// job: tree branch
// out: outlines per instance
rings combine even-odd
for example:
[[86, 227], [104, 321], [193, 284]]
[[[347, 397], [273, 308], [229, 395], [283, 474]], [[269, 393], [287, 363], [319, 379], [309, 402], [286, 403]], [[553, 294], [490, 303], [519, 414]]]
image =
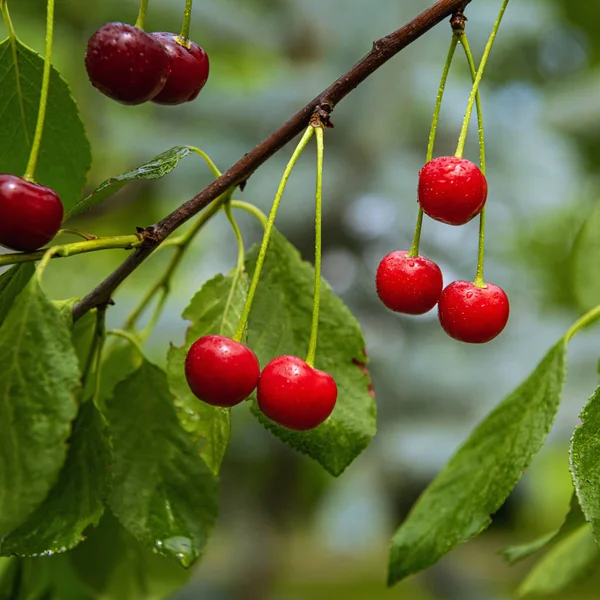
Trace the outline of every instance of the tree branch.
[[73, 316], [75, 320], [96, 306], [106, 304], [117, 287], [175, 230], [203, 209], [213, 200], [230, 188], [247, 180], [253, 172], [306, 128], [315, 110], [322, 110], [329, 114], [342, 99], [395, 55], [442, 21], [467, 5], [471, 0], [439, 0], [435, 4], [398, 30], [374, 42], [372, 50], [368, 54], [261, 143], [239, 160], [220, 177], [212, 182], [198, 194], [156, 224], [148, 228], [149, 234], [144, 241], [121, 265], [74, 307]]

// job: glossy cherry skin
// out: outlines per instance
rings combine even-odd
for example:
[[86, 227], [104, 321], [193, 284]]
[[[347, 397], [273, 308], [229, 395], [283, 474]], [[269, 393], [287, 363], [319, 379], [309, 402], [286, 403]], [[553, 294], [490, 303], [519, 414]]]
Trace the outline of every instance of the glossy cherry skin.
[[329, 374], [311, 367], [302, 359], [294, 356], [285, 355], [274, 358], [263, 370], [259, 380], [257, 392], [258, 404], [262, 412], [270, 419], [276, 423], [292, 430], [303, 431], [313, 429], [325, 421], [330, 415], [335, 407], [337, 396], [337, 387], [334, 379]]
[[174, 33], [162, 32], [157, 32], [150, 35], [164, 45], [170, 58], [169, 74], [163, 88], [151, 101], [155, 103], [169, 105], [175, 105], [194, 100], [204, 86], [209, 76], [209, 61], [208, 56], [202, 47], [188, 39], [189, 48], [177, 41], [182, 38]]
[[436, 263], [423, 256], [409, 257], [407, 250], [393, 252], [384, 257], [378, 267], [376, 275], [376, 289], [379, 297], [386, 307], [396, 312], [414, 315], [424, 314], [433, 308], [438, 301], [443, 287], [443, 279], [441, 270]]
[[429, 217], [450, 225], [463, 225], [480, 213], [486, 202], [488, 188], [486, 178], [475, 164], [465, 159], [451, 156], [446, 156], [432, 159], [420, 170], [418, 185], [418, 201], [422, 209]]
[[252, 350], [243, 344], [226, 337], [218, 335], [209, 335], [200, 338], [190, 346], [185, 362], [185, 373], [188, 384], [192, 392], [201, 400], [214, 406], [229, 407], [237, 405], [249, 396], [256, 387], [260, 374], [260, 369], [258, 359]]
[[164, 87], [169, 71], [170, 59], [166, 49], [160, 42], [139, 28], [124, 23], [108, 23], [97, 30], [89, 40], [85, 56], [85, 65], [91, 83], [105, 95], [123, 104], [136, 105], [154, 98]]
[[19, 251], [32, 251], [44, 246], [53, 239], [61, 226], [64, 211], [61, 199], [52, 189], [26, 180], [11, 174], [0, 174], [0, 245]]
[[477, 287], [474, 283], [465, 281], [455, 281], [447, 286], [443, 291], [438, 304], [438, 314], [441, 325], [448, 335], [460, 341], [471, 343], [485, 343], [490, 341], [500, 334], [505, 327], [509, 317], [509, 303], [507, 295], [500, 287], [486, 282], [486, 288]]

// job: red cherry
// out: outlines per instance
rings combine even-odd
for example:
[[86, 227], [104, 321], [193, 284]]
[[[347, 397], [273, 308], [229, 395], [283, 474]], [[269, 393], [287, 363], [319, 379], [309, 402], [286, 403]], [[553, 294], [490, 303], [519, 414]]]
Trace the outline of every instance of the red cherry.
[[140, 29], [130, 25], [116, 22], [106, 24], [97, 30], [89, 40], [85, 57], [86, 69], [91, 83], [105, 95], [123, 104], [134, 105], [148, 101], [158, 94], [164, 86], [169, 72], [169, 56], [164, 46], [154, 38]]
[[447, 286], [443, 291], [438, 304], [438, 314], [441, 325], [448, 335], [460, 341], [471, 343], [486, 343], [493, 339], [500, 334], [506, 325], [509, 317], [509, 302], [506, 293], [499, 287], [493, 284], [487, 283], [485, 288], [478, 287], [474, 283], [465, 281], [455, 281]]
[[185, 370], [186, 378], [192, 392], [201, 400], [214, 406], [231, 407], [239, 403], [249, 396], [256, 386], [260, 375], [260, 369], [258, 359], [252, 350], [245, 345], [223, 336], [217, 335], [208, 335], [198, 339], [189, 349], [185, 362]]
[[465, 159], [451, 156], [444, 156], [429, 161], [421, 170], [419, 174], [418, 191], [418, 201], [423, 211], [433, 219], [452, 225], [461, 225], [466, 223], [481, 212], [487, 197], [487, 182], [485, 176], [475, 164]]
[[202, 47], [188, 39], [189, 48], [179, 42], [180, 36], [173, 33], [163, 32], [157, 32], [150, 35], [164, 45], [169, 56], [170, 62], [170, 71], [163, 89], [151, 100], [155, 103], [169, 105], [175, 105], [194, 100], [204, 86], [209, 76], [209, 61], [208, 56]]
[[441, 270], [436, 263], [423, 256], [409, 257], [406, 250], [392, 252], [384, 257], [378, 267], [376, 277], [376, 285], [377, 293], [382, 302], [390, 309], [397, 312], [415, 315], [424, 314], [433, 308], [438, 301], [443, 287], [443, 279]]
[[334, 379], [329, 374], [311, 367], [301, 358], [286, 355], [274, 358], [263, 370], [259, 380], [257, 392], [258, 404], [262, 412], [271, 420], [289, 429], [300, 431], [313, 429], [325, 421], [330, 415], [335, 407], [337, 396], [337, 387]]
[[42, 247], [52, 240], [60, 228], [63, 217], [63, 205], [59, 196], [51, 189], [10, 174], [0, 174], [0, 244], [14, 250], [23, 251], [32, 251]]

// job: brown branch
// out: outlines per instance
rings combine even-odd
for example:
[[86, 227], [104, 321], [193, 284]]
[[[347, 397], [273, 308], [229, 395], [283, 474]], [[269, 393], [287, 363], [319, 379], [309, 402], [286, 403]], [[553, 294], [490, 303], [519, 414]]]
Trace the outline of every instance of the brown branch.
[[254, 171], [307, 127], [312, 114], [318, 109], [331, 113], [336, 105], [355, 88], [399, 52], [442, 21], [467, 5], [471, 0], [439, 0], [435, 4], [395, 32], [374, 42], [372, 50], [368, 54], [261, 143], [239, 160], [220, 177], [211, 183], [199, 193], [152, 227], [148, 228], [149, 234], [145, 240], [121, 265], [74, 307], [73, 315], [76, 320], [91, 309], [108, 301], [115, 290], [170, 234], [228, 189], [247, 180]]

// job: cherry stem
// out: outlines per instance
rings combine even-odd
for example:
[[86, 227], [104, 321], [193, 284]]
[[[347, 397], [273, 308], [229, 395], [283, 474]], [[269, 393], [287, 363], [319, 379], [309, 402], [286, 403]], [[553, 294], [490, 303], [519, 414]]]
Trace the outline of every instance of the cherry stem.
[[106, 331], [106, 335], [109, 336], [119, 337], [127, 341], [138, 351], [141, 356], [143, 356], [143, 350], [141, 344], [135, 336], [129, 332], [119, 329], [111, 329]]
[[54, 14], [54, 10], [55, 0], [47, 0], [46, 42], [45, 47], [44, 65], [37, 121], [28, 163], [23, 177], [27, 180], [33, 182], [44, 128], [51, 72], [51, 54], [53, 42]]
[[315, 264], [314, 268], [315, 272], [314, 283], [313, 310], [309, 345], [306, 362], [309, 366], [314, 367], [317, 347], [320, 303], [321, 274], [322, 254], [322, 191], [323, 169], [324, 143], [324, 136], [322, 126], [315, 126], [317, 150], [316, 188], [315, 199]]
[[94, 391], [92, 399], [92, 402], [97, 406], [98, 399], [100, 394], [100, 390], [102, 369], [102, 356], [104, 347], [106, 340], [106, 305], [98, 306], [97, 314], [96, 329], [94, 335], [96, 339], [96, 366]]
[[236, 239], [238, 251], [237, 263], [235, 268], [231, 286], [225, 306], [220, 328], [220, 334], [222, 335], [226, 325], [231, 303], [244, 268], [245, 258], [245, 251], [243, 237], [240, 229], [232, 213], [231, 200], [225, 202], [224, 210], [228, 220], [230, 223]]
[[284, 191], [291, 173], [300, 155], [308, 143], [314, 133], [314, 128], [311, 124], [306, 130], [285, 169], [273, 202], [272, 207], [266, 225], [249, 290], [246, 299], [237, 329], [232, 339], [239, 342], [243, 338], [255, 294], [259, 281], [275, 219]]
[[[481, 288], [487, 288], [484, 279], [484, 260], [486, 207], [484, 206], [480, 214], [478, 253], [477, 270], [474, 285]], [[485, 177], [486, 171], [485, 138], [483, 118], [481, 102], [479, 90], [476, 91], [476, 107], [478, 126], [478, 133], [480, 157], [480, 169]], [[460, 37], [460, 41], [465, 53], [473, 81], [475, 81], [476, 75], [476, 68], [465, 31], [458, 32]]]
[[[458, 41], [458, 37], [455, 32], [452, 37], [445, 64], [443, 70], [437, 94], [429, 136], [426, 157], [426, 163], [432, 159], [442, 101], [449, 72]], [[423, 210], [419, 207], [413, 242], [408, 254], [409, 257], [418, 257], [420, 242], [423, 219]]]
[[254, 205], [244, 201], [232, 200], [231, 203], [231, 207], [234, 208], [243, 210], [254, 216], [259, 222], [264, 229], [267, 224], [268, 218], [259, 208]]
[[137, 19], [135, 23], [135, 27], [143, 30], [145, 26], [146, 17], [148, 5], [148, 0], [141, 0], [138, 14]]
[[467, 108], [460, 133], [455, 156], [459, 158], [463, 157], [468, 129], [476, 97], [485, 68], [500, 25], [509, 1], [510, 0], [503, 0], [501, 7], [488, 40], [485, 47], [484, 52], [475, 77], [467, 104]]
[[570, 342], [573, 336], [583, 329], [593, 324], [600, 319], [600, 305], [595, 307], [586, 313], [573, 324], [566, 333], [564, 337], [566, 342]]
[[198, 155], [203, 158], [209, 168], [215, 177], [218, 178], [222, 175], [220, 171], [212, 160], [204, 151], [199, 148], [192, 146], [188, 146], [189, 150], [190, 150]]
[[183, 23], [180, 36], [186, 43], [189, 39], [189, 35], [190, 27], [192, 12], [192, 8], [193, 0], [186, 0], [184, 11]]
[[62, 235], [72, 235], [83, 238], [83, 239], [88, 241], [98, 239], [98, 236], [97, 236], [76, 230], [75, 229], [63, 228], [58, 231], [55, 237]]

